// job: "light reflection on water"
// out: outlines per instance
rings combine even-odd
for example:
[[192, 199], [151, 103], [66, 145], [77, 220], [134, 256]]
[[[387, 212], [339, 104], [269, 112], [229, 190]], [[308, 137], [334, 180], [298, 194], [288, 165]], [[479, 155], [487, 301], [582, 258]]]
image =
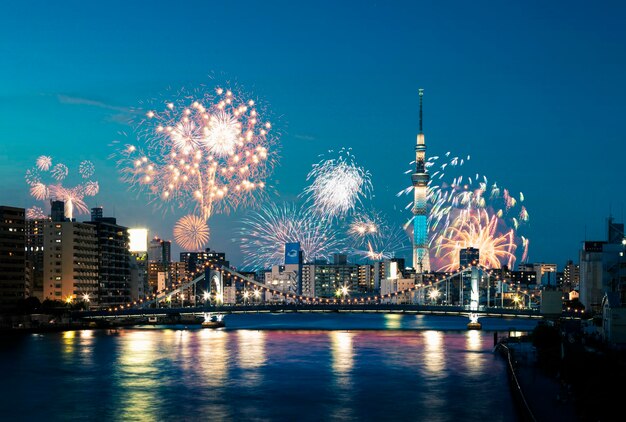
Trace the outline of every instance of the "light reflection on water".
[[[478, 421], [515, 421], [503, 360], [493, 354], [493, 332], [458, 330], [380, 330], [381, 326], [429, 325], [429, 317], [375, 315], [363, 318], [372, 324], [373, 329], [310, 330], [200, 329], [141, 328], [120, 330], [116, 333], [90, 330], [24, 337], [10, 346], [0, 344], [0, 370], [14, 387], [0, 396], [0, 403], [7, 412], [7, 420], [56, 420], [83, 419], [85, 415], [94, 420], [121, 421], [174, 420], [345, 421], [381, 420]], [[270, 324], [272, 316], [250, 316], [247, 326]], [[299, 316], [282, 317], [281, 324], [298, 320]], [[353, 327], [355, 318], [347, 317], [348, 325]], [[438, 327], [443, 323], [436, 319], [433, 326]], [[10, 409], [21, 409], [13, 416]]]

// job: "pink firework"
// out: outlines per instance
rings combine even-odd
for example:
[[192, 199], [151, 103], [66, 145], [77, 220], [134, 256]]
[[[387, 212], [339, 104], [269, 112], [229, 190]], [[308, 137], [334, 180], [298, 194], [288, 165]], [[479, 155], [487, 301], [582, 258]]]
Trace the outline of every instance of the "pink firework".
[[155, 204], [173, 209], [188, 209], [206, 221], [215, 213], [227, 213], [239, 207], [252, 205], [265, 195], [266, 180], [275, 166], [277, 137], [273, 134], [272, 125], [263, 116], [255, 101], [243, 98], [231, 90], [219, 88], [212, 92], [182, 94], [175, 100], [147, 112], [144, 119], [138, 124], [138, 140], [141, 146], [127, 145], [118, 162], [124, 180], [139, 191], [146, 193]]
[[95, 196], [99, 190], [98, 181], [88, 180], [93, 174], [95, 170], [93, 164], [89, 161], [81, 161], [79, 168], [79, 173], [83, 181], [72, 187], [63, 186], [62, 182], [69, 174], [69, 169], [65, 164], [59, 163], [52, 165], [52, 157], [41, 155], [36, 161], [36, 166], [26, 171], [25, 179], [30, 187], [29, 192], [35, 199], [43, 201], [54, 200], [60, 200], [65, 202], [65, 213], [68, 218], [73, 218], [74, 212], [81, 213], [88, 213], [88, 208], [84, 201], [85, 196]]

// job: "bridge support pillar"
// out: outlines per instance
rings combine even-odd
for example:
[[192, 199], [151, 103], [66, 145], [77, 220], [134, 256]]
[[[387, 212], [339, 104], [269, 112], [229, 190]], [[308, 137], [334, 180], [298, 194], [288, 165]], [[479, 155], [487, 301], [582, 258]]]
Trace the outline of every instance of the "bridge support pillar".
[[480, 272], [477, 266], [472, 266], [471, 271], [471, 280], [470, 303], [470, 311], [469, 317], [470, 321], [467, 325], [468, 329], [480, 329], [481, 325], [478, 321], [478, 313], [477, 313], [479, 306], [479, 286]]

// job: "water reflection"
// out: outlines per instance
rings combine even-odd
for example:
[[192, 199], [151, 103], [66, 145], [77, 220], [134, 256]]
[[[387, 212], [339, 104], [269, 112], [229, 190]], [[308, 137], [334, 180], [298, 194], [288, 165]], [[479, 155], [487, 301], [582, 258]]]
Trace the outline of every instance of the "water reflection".
[[255, 387], [262, 383], [262, 373], [260, 369], [264, 365], [266, 360], [265, 349], [265, 331], [245, 330], [241, 330], [237, 332], [238, 340], [238, 359], [240, 368], [245, 372], [241, 381], [244, 386], [251, 387]]
[[75, 331], [64, 331], [63, 334], [63, 357], [67, 362], [71, 362], [73, 355], [75, 351], [75, 341], [74, 341], [76, 333]]
[[385, 328], [390, 329], [397, 329], [401, 328], [401, 323], [402, 315], [398, 314], [385, 314], [384, 317], [384, 322]]
[[158, 400], [156, 394], [159, 390], [159, 373], [154, 364], [158, 357], [155, 342], [155, 335], [162, 335], [166, 333], [154, 333], [146, 331], [131, 331], [124, 334], [120, 342], [120, 350], [118, 364], [119, 372], [118, 385], [119, 403], [116, 407], [117, 420], [130, 420], [137, 421], [152, 420]]
[[332, 409], [332, 415], [334, 419], [341, 420], [345, 420], [350, 418], [352, 414], [351, 402], [353, 389], [352, 376], [352, 371], [354, 363], [353, 333], [349, 332], [331, 331], [329, 334], [332, 360], [331, 365], [332, 371], [337, 388], [335, 397], [338, 402]]
[[351, 379], [350, 376], [350, 372], [353, 366], [354, 352], [352, 343], [352, 339], [354, 334], [349, 332], [331, 331], [329, 334], [331, 342], [332, 365], [332, 369], [338, 384], [343, 385], [349, 385]]
[[483, 371], [483, 365], [482, 342], [481, 333], [476, 330], [468, 330], [466, 334], [466, 349], [467, 351], [465, 355], [466, 367], [469, 375], [475, 376], [477, 375], [481, 375]]
[[445, 367], [445, 363], [443, 339], [443, 333], [440, 331], [435, 331], [429, 330], [422, 333], [424, 344], [424, 350], [423, 359], [424, 367], [428, 375], [434, 377], [439, 376]]
[[210, 387], [223, 387], [227, 376], [228, 364], [228, 354], [227, 349], [228, 333], [221, 330], [210, 330], [204, 329], [197, 334], [201, 340], [201, 346], [199, 350], [199, 357], [200, 361], [198, 367], [203, 377], [203, 384]]

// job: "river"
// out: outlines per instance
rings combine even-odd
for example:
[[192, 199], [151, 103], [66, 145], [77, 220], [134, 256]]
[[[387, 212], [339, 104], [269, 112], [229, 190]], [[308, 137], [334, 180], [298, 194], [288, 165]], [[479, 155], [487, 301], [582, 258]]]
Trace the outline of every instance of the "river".
[[532, 320], [481, 319], [483, 330], [466, 330], [467, 319], [451, 316], [307, 314], [226, 315], [226, 328], [213, 329], [196, 326], [150, 326], [110, 330], [86, 330], [4, 337], [0, 339], [0, 368], [4, 386], [0, 399], [3, 420], [186, 421], [467, 421], [517, 421], [508, 385], [504, 360], [493, 352], [494, 333], [501, 337], [513, 332], [530, 332], [537, 323]]

